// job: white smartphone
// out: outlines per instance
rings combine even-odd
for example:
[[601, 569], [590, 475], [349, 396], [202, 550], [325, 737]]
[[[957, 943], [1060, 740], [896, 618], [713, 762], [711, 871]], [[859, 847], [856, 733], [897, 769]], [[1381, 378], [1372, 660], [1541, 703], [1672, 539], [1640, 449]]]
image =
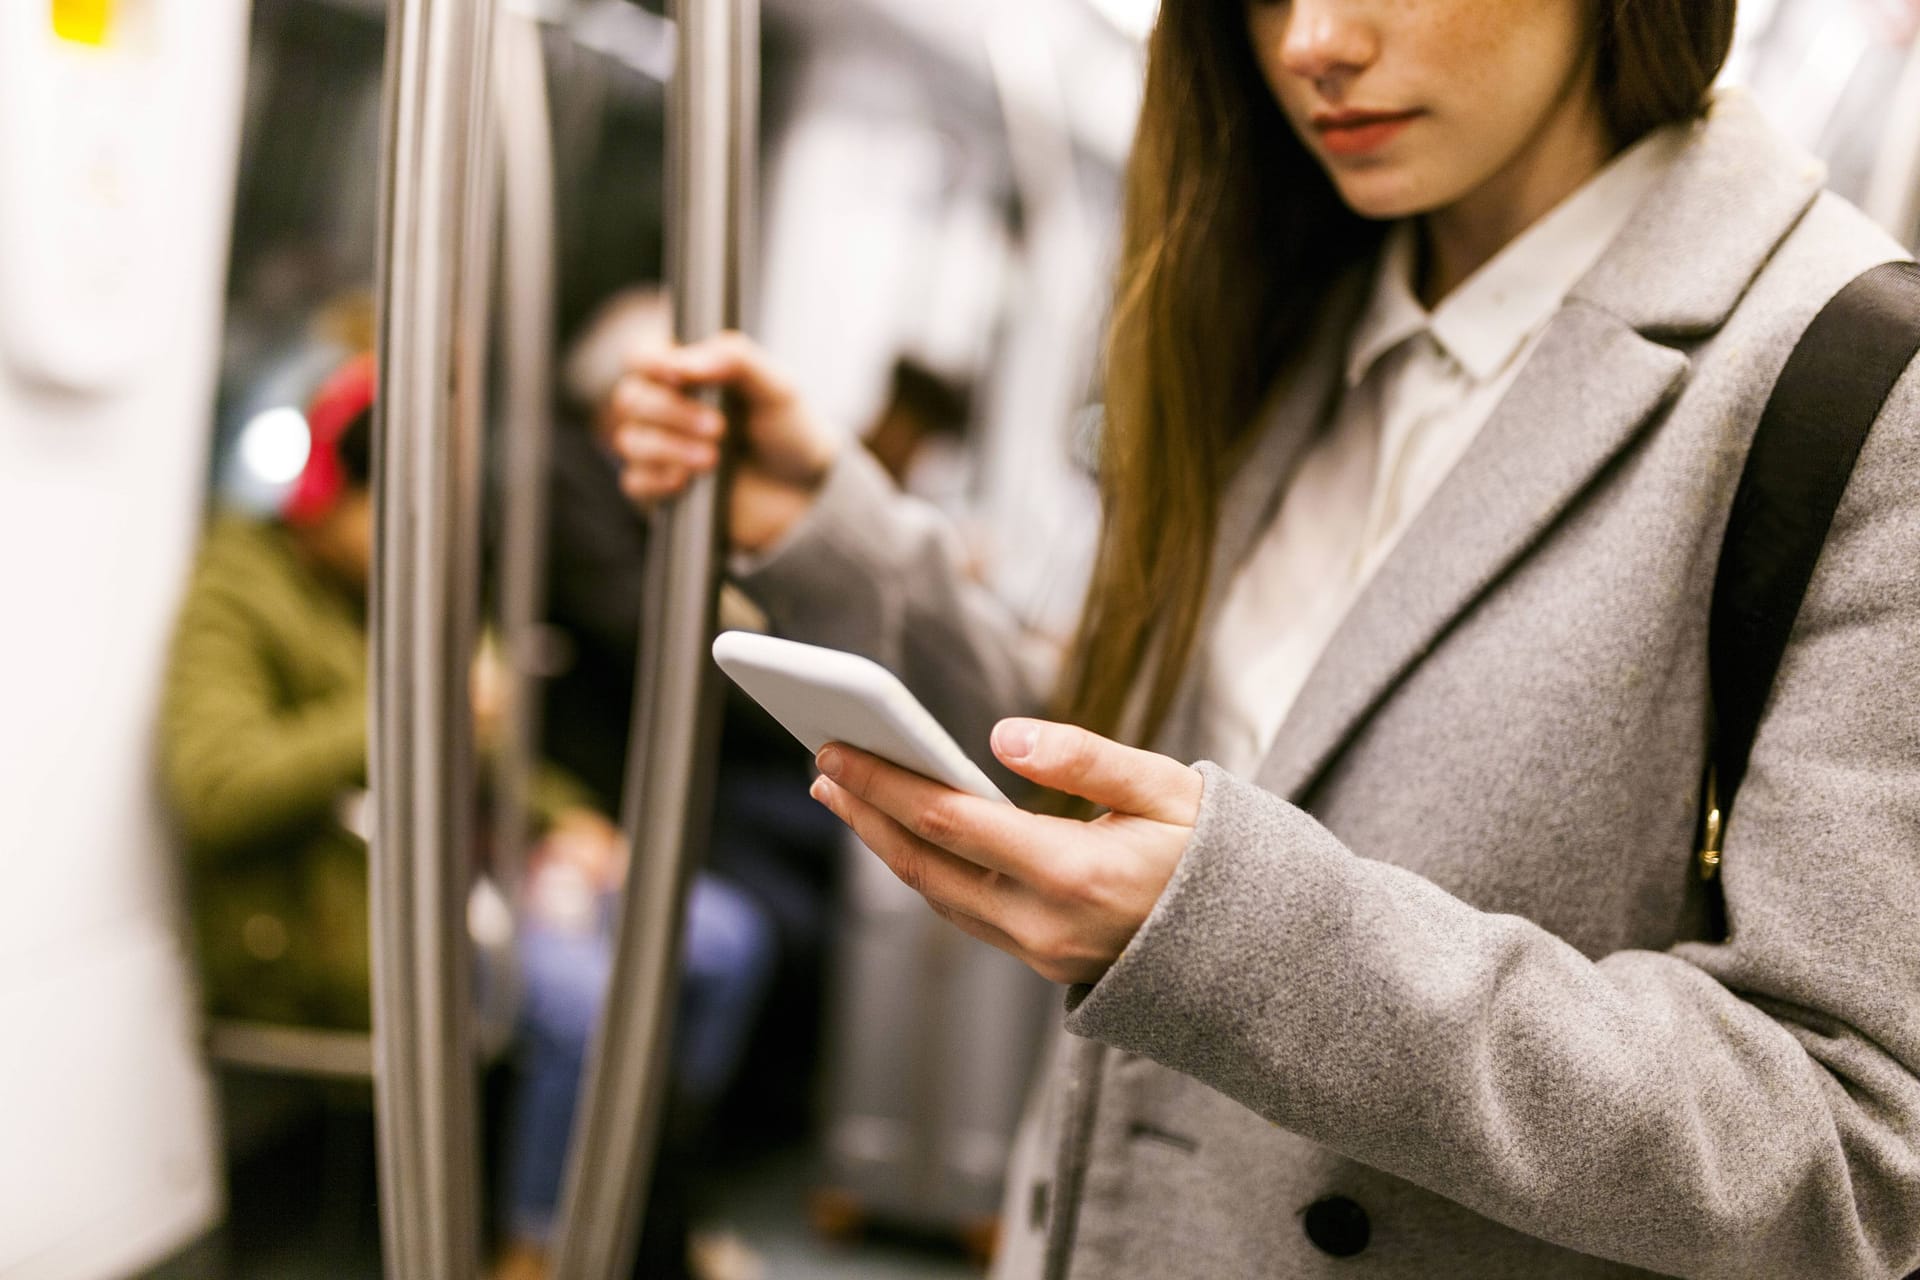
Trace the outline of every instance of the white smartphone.
[[968, 794], [1005, 803], [1012, 803], [893, 674], [873, 661], [854, 654], [748, 632], [728, 631], [716, 637], [711, 650], [720, 668], [813, 753], [831, 741], [845, 743]]

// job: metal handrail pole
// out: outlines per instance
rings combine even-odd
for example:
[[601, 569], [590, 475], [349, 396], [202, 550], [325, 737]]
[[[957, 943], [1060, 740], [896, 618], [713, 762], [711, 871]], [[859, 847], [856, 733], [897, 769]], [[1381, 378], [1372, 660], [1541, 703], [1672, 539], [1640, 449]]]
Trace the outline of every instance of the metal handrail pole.
[[375, 413], [376, 531], [371, 586], [372, 673], [369, 775], [375, 808], [370, 854], [375, 1088], [385, 1266], [388, 1276], [467, 1280], [478, 1272], [477, 1134], [465, 908], [472, 852], [473, 777], [469, 666], [475, 629], [478, 487], [485, 324], [487, 272], [472, 270], [488, 232], [487, 92], [491, 3], [468, 0], [392, 0], [389, 10], [378, 275], [380, 380]]
[[427, 13], [422, 3], [391, 5], [385, 54], [380, 238], [376, 274], [380, 289], [377, 342], [383, 371], [374, 411], [375, 533], [370, 577], [371, 687], [369, 774], [374, 828], [369, 840], [369, 871], [375, 1092], [383, 1252], [388, 1275], [419, 1274], [428, 1248], [416, 1212], [421, 1150], [409, 1138], [418, 1128], [415, 1087], [420, 1071], [409, 1028], [416, 1024], [411, 976], [413, 895], [405, 859], [384, 853], [410, 827], [411, 798], [404, 786], [383, 785], [382, 777], [404, 770], [411, 755], [410, 724], [396, 691], [406, 688], [401, 660], [408, 643], [402, 620], [413, 594], [402, 513], [412, 468], [389, 423], [410, 418], [392, 316], [410, 306], [402, 297], [415, 281], [395, 271], [397, 246], [386, 228], [414, 224], [422, 197], [402, 156], [416, 153], [425, 65]]
[[501, 174], [501, 419], [504, 437], [499, 605], [501, 658], [507, 675], [499, 747], [494, 764], [493, 850], [495, 875], [510, 900], [516, 900], [524, 868], [528, 794], [538, 752], [539, 712], [536, 682], [542, 674], [540, 611], [545, 585], [555, 301], [555, 170], [540, 22], [520, 5], [509, 3], [498, 13], [495, 41], [495, 117], [499, 133]]
[[[633, 854], [616, 947], [614, 973], [573, 1135], [556, 1280], [613, 1280], [627, 1273], [638, 1244], [639, 1217], [650, 1187], [664, 1101], [685, 894], [710, 818], [710, 783], [717, 736], [717, 705], [708, 648], [713, 633], [724, 513], [722, 481], [709, 475], [655, 513], [649, 538], [640, 640], [633, 742], [630, 747], [622, 824]], [[730, 277], [742, 262], [734, 240], [746, 225], [731, 206], [752, 185], [736, 171], [752, 154], [735, 144], [741, 131], [755, 129], [736, 86], [743, 75], [757, 79], [757, 8], [752, 0], [681, 0], [676, 9], [678, 48], [669, 112], [670, 181], [669, 270], [678, 338], [691, 341], [737, 323], [741, 287]]]
[[[755, 313], [759, 278], [758, 233], [759, 185], [761, 0], [734, 0], [731, 37], [732, 153], [730, 162], [727, 237], [727, 283], [718, 327], [743, 327]], [[724, 549], [723, 530], [718, 540]]]

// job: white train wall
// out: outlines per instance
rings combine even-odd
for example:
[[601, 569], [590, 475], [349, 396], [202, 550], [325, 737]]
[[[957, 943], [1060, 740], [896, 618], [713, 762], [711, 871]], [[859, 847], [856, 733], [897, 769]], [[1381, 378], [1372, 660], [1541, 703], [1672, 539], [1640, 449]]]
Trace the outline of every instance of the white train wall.
[[219, 1181], [196, 1007], [180, 932], [175, 857], [153, 783], [152, 723], [167, 634], [197, 534], [213, 396], [246, 48], [246, 0], [41, 0], [0, 6], [0, 726], [0, 1275], [25, 1280], [104, 1277], [137, 1271], [204, 1230], [219, 1213]]

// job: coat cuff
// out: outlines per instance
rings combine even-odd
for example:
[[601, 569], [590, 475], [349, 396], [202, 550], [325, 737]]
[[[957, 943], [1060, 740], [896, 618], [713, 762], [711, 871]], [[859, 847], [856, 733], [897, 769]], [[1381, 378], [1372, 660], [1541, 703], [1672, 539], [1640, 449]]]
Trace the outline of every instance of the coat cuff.
[[1245, 1029], [1228, 1025], [1243, 1018], [1259, 1019], [1262, 1005], [1291, 988], [1295, 949], [1310, 942], [1304, 904], [1326, 880], [1332, 858], [1352, 859], [1308, 814], [1212, 763], [1196, 764], [1204, 782], [1200, 809], [1186, 850], [1150, 915], [1098, 984], [1068, 990], [1066, 1030], [1196, 1074], [1231, 1058]]

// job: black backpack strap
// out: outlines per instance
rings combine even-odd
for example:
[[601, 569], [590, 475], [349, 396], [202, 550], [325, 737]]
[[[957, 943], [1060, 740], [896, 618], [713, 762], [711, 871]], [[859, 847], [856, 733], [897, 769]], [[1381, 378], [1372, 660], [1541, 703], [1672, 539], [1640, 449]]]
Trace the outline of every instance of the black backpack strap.
[[[1841, 498], [1868, 434], [1900, 377], [1920, 352], [1920, 265], [1897, 261], [1872, 268], [1841, 289], [1812, 322], [1783, 368], [1756, 430], [1735, 497], [1719, 563], [1710, 614], [1710, 678], [1715, 717], [1712, 788], [1723, 822], [1746, 769], [1752, 743], [1791, 631]], [[1710, 819], [1709, 845], [1717, 855], [1717, 824]]]

